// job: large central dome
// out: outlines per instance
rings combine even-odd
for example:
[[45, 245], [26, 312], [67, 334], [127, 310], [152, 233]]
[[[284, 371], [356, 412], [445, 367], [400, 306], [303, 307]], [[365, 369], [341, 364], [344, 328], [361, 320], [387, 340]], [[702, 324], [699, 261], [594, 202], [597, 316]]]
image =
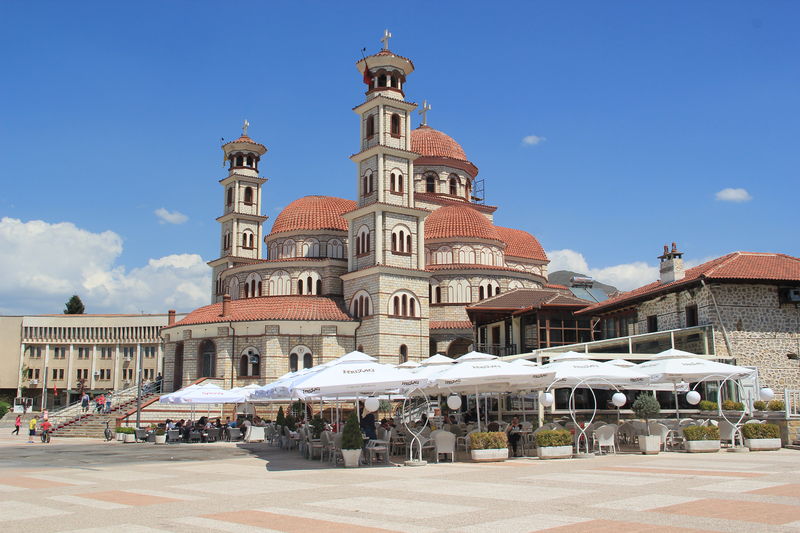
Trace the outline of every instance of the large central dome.
[[501, 237], [497, 230], [487, 218], [474, 209], [466, 206], [451, 206], [441, 207], [435, 210], [425, 219], [425, 239], [451, 238], [477, 238], [503, 242]]
[[330, 230], [347, 231], [348, 223], [341, 215], [346, 212], [355, 209], [357, 204], [353, 201], [336, 197], [322, 196], [305, 196], [292, 202], [282, 210], [275, 220], [270, 235], [289, 231], [312, 230]]
[[440, 157], [464, 161], [468, 161], [467, 157], [462, 147], [450, 136], [440, 131], [434, 129], [424, 124], [411, 132], [411, 147], [412, 151], [418, 153], [424, 157]]

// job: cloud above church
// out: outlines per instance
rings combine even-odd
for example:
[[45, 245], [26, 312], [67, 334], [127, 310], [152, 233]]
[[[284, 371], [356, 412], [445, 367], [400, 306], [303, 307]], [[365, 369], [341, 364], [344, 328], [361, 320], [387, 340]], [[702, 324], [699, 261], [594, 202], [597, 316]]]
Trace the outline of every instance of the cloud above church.
[[659, 278], [659, 270], [657, 266], [649, 265], [642, 261], [621, 264], [604, 267], [594, 267], [589, 265], [582, 253], [569, 249], [547, 251], [547, 255], [550, 260], [548, 271], [553, 272], [561, 270], [567, 270], [588, 275], [601, 282], [612, 285], [623, 291], [630, 290], [655, 281]]
[[4, 274], [0, 279], [0, 314], [61, 313], [66, 300], [73, 294], [80, 295], [89, 313], [115, 312], [120, 313], [161, 313], [171, 308], [186, 311], [208, 303], [208, 290], [210, 286], [210, 270], [201, 257], [195, 254], [175, 254], [150, 260], [143, 266], [131, 268], [117, 264], [123, 250], [122, 238], [112, 230], [96, 233], [82, 229], [69, 222], [51, 223], [39, 220], [25, 221], [5, 217], [0, 220], [0, 269]]
[[534, 146], [538, 145], [546, 140], [546, 138], [542, 136], [532, 135], [528, 135], [522, 138], [522, 146]]
[[184, 214], [177, 211], [173, 211], [171, 212], [164, 208], [159, 208], [154, 211], [155, 215], [159, 218], [159, 222], [163, 224], [165, 223], [174, 224], [183, 224], [188, 220], [188, 216]]
[[752, 197], [746, 189], [742, 188], [726, 188], [717, 192], [715, 195], [716, 200], [721, 201], [737, 203], [743, 203], [752, 200]]

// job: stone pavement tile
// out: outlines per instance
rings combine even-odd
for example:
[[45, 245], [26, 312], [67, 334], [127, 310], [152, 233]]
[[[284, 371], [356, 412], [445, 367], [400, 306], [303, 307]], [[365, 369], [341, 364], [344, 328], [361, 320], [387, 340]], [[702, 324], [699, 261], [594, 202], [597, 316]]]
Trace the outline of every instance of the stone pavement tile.
[[650, 474], [646, 476], [632, 476], [628, 473], [610, 474], [612, 473], [595, 473], [584, 471], [576, 472], [558, 472], [522, 477], [518, 480], [535, 482], [544, 481], [552, 481], [552, 482], [572, 485], [585, 483], [618, 486], [638, 486], [674, 480], [674, 476], [670, 476]]
[[51, 488], [72, 486], [73, 484], [64, 482], [60, 482], [24, 476], [13, 476], [9, 477], [0, 477], [0, 484], [25, 489], [44, 489]]
[[687, 488], [694, 491], [705, 491], [739, 493], [751, 492], [752, 493], [758, 493], [757, 490], [770, 488], [780, 484], [780, 483], [748, 479], [733, 479], [724, 481], [707, 484], [697, 485], [690, 484]]
[[246, 525], [246, 526], [263, 528], [288, 533], [320, 533], [334, 531], [346, 531], [350, 533], [386, 533], [394, 530], [383, 528], [377, 528], [352, 524], [292, 516], [263, 511], [246, 510], [205, 515], [204, 518]]
[[130, 508], [130, 505], [109, 502], [72, 495], [57, 495], [48, 497], [48, 499], [73, 505], [77, 505], [94, 509], [106, 510], [125, 509]]
[[693, 529], [669, 526], [661, 526], [650, 524], [612, 520], [606, 520], [598, 519], [542, 530], [540, 531], [571, 533], [647, 533], [651, 532], [666, 533], [672, 532], [679, 533], [687, 533], [709, 531], [707, 530]]
[[182, 501], [176, 498], [172, 497], [155, 496], [132, 491], [114, 490], [108, 491], [77, 494], [78, 497], [87, 498], [118, 504], [133, 506], [144, 506]]
[[111, 527], [106, 526], [102, 527], [87, 528], [70, 530], [68, 530], [61, 533], [108, 533], [110, 528], [122, 531], [126, 533], [165, 533], [170, 530], [158, 529], [142, 525], [126, 523], [120, 524], [115, 524]]
[[483, 533], [487, 531], [493, 531], [506, 533], [527, 532], [545, 530], [556, 527], [567, 526], [592, 519], [588, 518], [560, 515], [534, 514], [535, 515], [516, 516], [512, 518], [488, 522], [483, 522], [472, 525], [456, 527], [449, 531], [468, 533]]
[[197, 531], [198, 528], [202, 530], [224, 531], [230, 533], [247, 533], [255, 531], [259, 533], [282, 533], [277, 530], [259, 527], [209, 518], [197, 517], [192, 517], [173, 518], [172, 523], [176, 524], [176, 531]]
[[396, 516], [399, 509], [413, 509], [413, 516], [438, 517], [465, 513], [480, 510], [477, 506], [457, 505], [435, 501], [422, 501], [402, 498], [395, 496], [386, 498], [367, 496], [351, 496], [351, 497], [310, 502], [305, 505], [355, 513], [362, 512], [366, 515], [380, 514], [392, 517]]
[[37, 503], [31, 503], [5, 499], [0, 506], [0, 522], [15, 521], [22, 521], [20, 520], [30, 521], [32, 517], [44, 517], [70, 514], [72, 512], [41, 505]]
[[174, 478], [178, 480], [181, 478], [177, 475], [172, 476], [170, 475], [151, 471], [147, 472], [128, 469], [117, 468], [109, 470], [102, 470], [86, 472], [82, 472], [77, 475], [82, 479], [88, 478], [102, 482], [110, 481], [117, 482], [124, 482]]
[[777, 525], [800, 521], [800, 506], [737, 500], [713, 499], [704, 499], [690, 502], [648, 509], [652, 512], [678, 514], [702, 517]]
[[236, 479], [223, 479], [216, 481], [206, 481], [197, 483], [173, 485], [169, 488], [180, 493], [187, 491], [194, 491], [214, 494], [237, 495], [248, 495], [262, 493], [281, 493], [293, 490], [319, 490], [323, 486], [319, 484], [306, 483], [283, 479], [273, 479], [267, 478]]
[[771, 496], [779, 496], [795, 498], [800, 498], [800, 484], [774, 484], [770, 487], [756, 488], [747, 491], [748, 493], [753, 494]]
[[[361, 512], [348, 514], [334, 514], [335, 509], [321, 509], [317, 507], [312, 507], [307, 510], [298, 506], [291, 508], [274, 507], [255, 509], [267, 512], [272, 512], [292, 516], [317, 519], [380, 528], [390, 527], [394, 530], [406, 533], [433, 533], [441, 531], [441, 527], [437, 526], [433, 520], [422, 518], [431, 525], [420, 524], [417, 515], [412, 513], [400, 514], [394, 512], [388, 522], [383, 516], [379, 515], [372, 518], [373, 514], [371, 509], [366, 513]], [[402, 522], [400, 518], [405, 518], [410, 521]]]
[[592, 491], [559, 487], [548, 487], [546, 491], [531, 490], [529, 485], [509, 483], [496, 483], [452, 480], [448, 479], [428, 479], [424, 480], [411, 479], [399, 481], [394, 480], [366, 483], [361, 485], [366, 489], [382, 490], [388, 492], [403, 491], [463, 497], [469, 497], [485, 499], [490, 498], [524, 502], [530, 502], [539, 501], [584, 495]]
[[699, 500], [701, 498], [695, 498], [662, 494], [653, 493], [646, 495], [592, 504], [591, 507], [609, 509], [617, 509], [629, 511], [641, 511], [664, 507], [666, 505], [682, 504]]
[[635, 472], [660, 474], [675, 474], [687, 476], [731, 477], [761, 477], [767, 475], [767, 473], [759, 472], [724, 471], [718, 470], [697, 470], [683, 469], [644, 467], [630, 467], [626, 466], [622, 467], [608, 467], [600, 468], [600, 470], [627, 472]]
[[[51, 473], [45, 473], [29, 472], [26, 477], [38, 479], [56, 483], [63, 485], [63, 484], [70, 485], [90, 485], [97, 484], [97, 481], [92, 481], [80, 479], [76, 479], [74, 472], [63, 472], [59, 474]], [[50, 485], [53, 486], [60, 486], [58, 485]]]

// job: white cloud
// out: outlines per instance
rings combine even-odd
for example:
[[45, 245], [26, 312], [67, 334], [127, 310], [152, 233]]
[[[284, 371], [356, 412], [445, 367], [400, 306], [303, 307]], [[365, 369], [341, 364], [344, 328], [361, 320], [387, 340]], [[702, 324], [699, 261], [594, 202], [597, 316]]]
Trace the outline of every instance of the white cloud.
[[546, 252], [551, 262], [547, 268], [551, 272], [562, 270], [567, 270], [588, 275], [601, 282], [612, 285], [623, 291], [630, 290], [655, 281], [659, 278], [659, 270], [657, 266], [652, 266], [640, 261], [599, 268], [592, 268], [581, 253], [567, 249]]
[[739, 203], [746, 202], [752, 200], [752, 197], [746, 189], [742, 188], [726, 188], [717, 192], [715, 196], [718, 201], [721, 201]]
[[177, 254], [149, 260], [146, 265], [128, 270], [125, 266], [115, 264], [122, 252], [122, 238], [112, 231], [96, 233], [81, 229], [69, 222], [53, 224], [38, 220], [26, 222], [11, 218], [1, 218], [0, 223], [0, 271], [4, 274], [0, 279], [0, 313], [9, 314], [60, 313], [63, 309], [64, 303], [73, 294], [80, 295], [89, 312], [164, 312], [170, 308], [189, 310], [208, 303], [210, 287], [210, 270], [200, 256], [195, 254]]
[[523, 137], [522, 142], [523, 146], [534, 146], [539, 144], [545, 141], [546, 139], [545, 137], [534, 135], [530, 135]]
[[188, 220], [188, 216], [177, 211], [171, 212], [164, 208], [160, 208], [153, 211], [160, 220], [158, 221], [162, 224], [166, 223], [173, 224], [183, 224]]

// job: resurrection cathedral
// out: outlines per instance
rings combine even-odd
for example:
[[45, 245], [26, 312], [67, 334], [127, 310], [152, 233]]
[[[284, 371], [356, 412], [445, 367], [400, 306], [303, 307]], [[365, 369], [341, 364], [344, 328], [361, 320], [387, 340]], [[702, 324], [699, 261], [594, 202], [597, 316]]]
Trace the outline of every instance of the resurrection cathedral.
[[439, 351], [453, 357], [468, 352], [474, 335], [464, 306], [513, 289], [541, 287], [547, 283], [547, 257], [537, 239], [524, 231], [493, 225], [495, 207], [484, 205], [474, 192], [479, 170], [453, 138], [426, 125], [424, 104], [421, 125], [412, 129], [412, 113], [418, 105], [406, 100], [406, 84], [414, 69], [413, 61], [389, 51], [387, 34], [381, 51], [355, 63], [366, 87], [365, 100], [353, 109], [359, 118], [360, 144], [350, 159], [355, 163], [356, 187], [351, 199], [311, 195], [294, 200], [277, 216], [268, 234], [264, 235], [262, 210], [264, 178], [259, 177], [259, 167], [268, 148], [247, 136], [247, 122], [240, 138], [222, 145], [229, 175], [222, 179], [222, 213], [220, 217], [219, 258], [212, 261], [212, 304], [198, 309], [162, 330], [165, 342], [164, 384], [174, 390], [200, 377], [223, 377], [233, 386], [271, 380], [291, 370], [315, 365], [357, 349], [390, 363], [421, 359]]

